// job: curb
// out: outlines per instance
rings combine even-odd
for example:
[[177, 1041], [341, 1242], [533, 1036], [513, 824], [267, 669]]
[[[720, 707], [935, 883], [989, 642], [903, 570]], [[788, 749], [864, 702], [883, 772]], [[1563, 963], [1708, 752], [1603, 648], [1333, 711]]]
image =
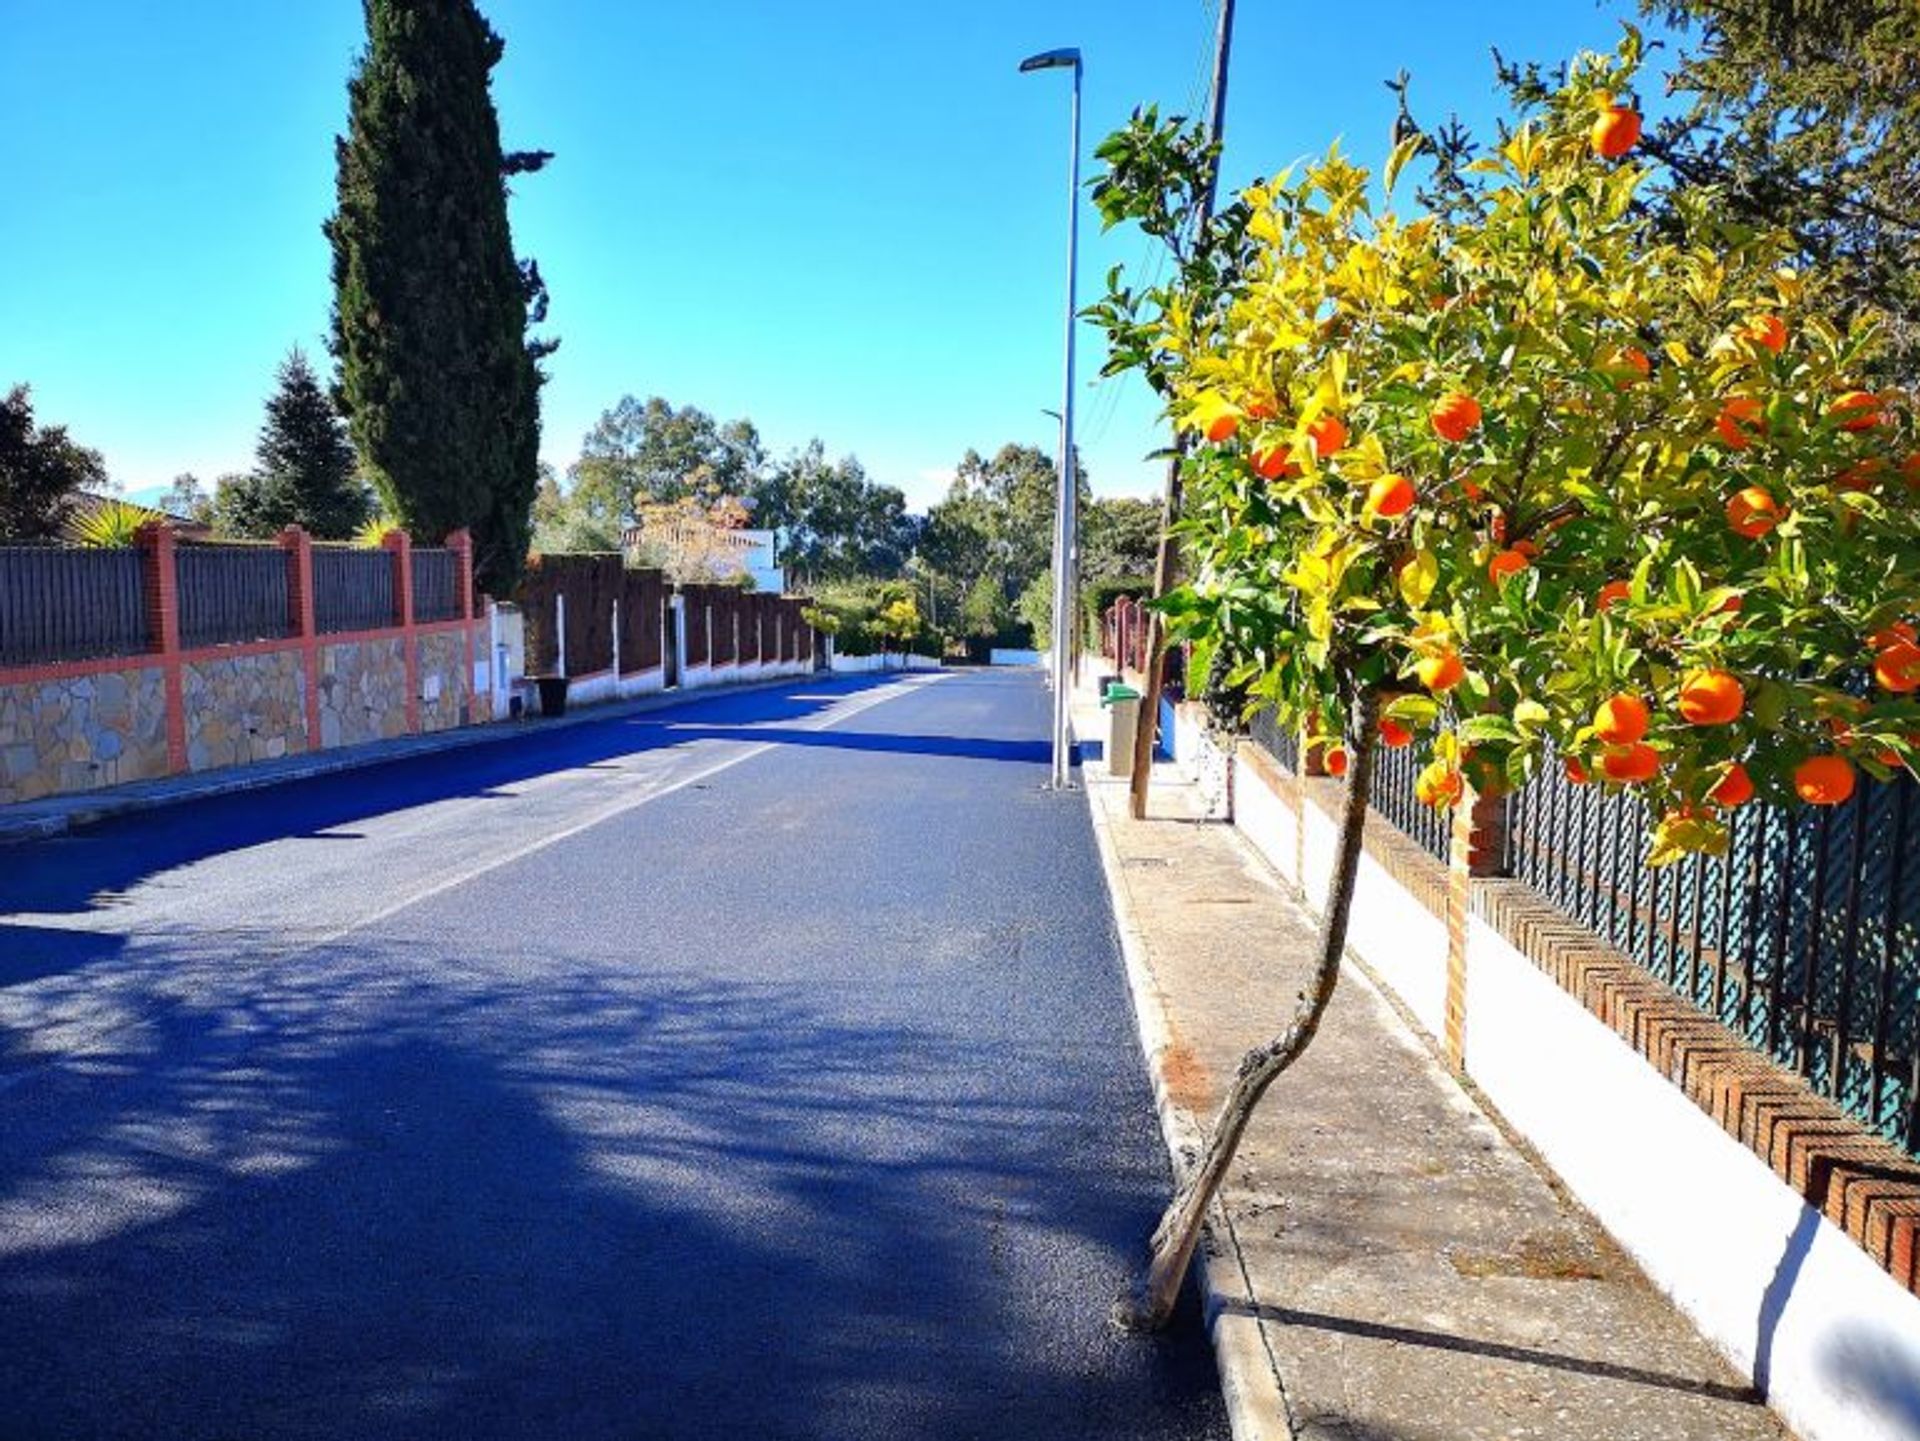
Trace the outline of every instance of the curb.
[[[572, 708], [561, 717], [472, 724], [429, 735], [407, 737], [279, 761], [264, 762], [207, 772], [204, 779], [172, 776], [163, 781], [131, 783], [125, 792], [77, 793], [37, 814], [29, 809], [47, 802], [22, 802], [16, 807], [0, 806], [0, 847], [46, 839], [123, 815], [161, 809], [479, 745], [508, 743], [528, 735], [544, 734], [698, 702], [708, 698], [814, 683], [823, 677], [820, 673], [649, 694], [630, 700]], [[136, 789], [149, 783], [156, 788], [146, 793]], [[30, 813], [8, 815], [9, 808]]]
[[[1214, 1350], [1234, 1441], [1290, 1441], [1293, 1436], [1282, 1385], [1255, 1306], [1237, 1235], [1220, 1201], [1216, 1198], [1194, 1260], [1206, 1327]], [[1151, 972], [1145, 939], [1134, 919], [1127, 882], [1102, 808], [1085, 779], [1088, 807], [1111, 900], [1143, 1057], [1152, 1082], [1156, 1110], [1174, 1171], [1177, 1175], [1197, 1158], [1205, 1135], [1199, 1121], [1174, 1102], [1163, 1062], [1172, 1038], [1165, 1005]]]

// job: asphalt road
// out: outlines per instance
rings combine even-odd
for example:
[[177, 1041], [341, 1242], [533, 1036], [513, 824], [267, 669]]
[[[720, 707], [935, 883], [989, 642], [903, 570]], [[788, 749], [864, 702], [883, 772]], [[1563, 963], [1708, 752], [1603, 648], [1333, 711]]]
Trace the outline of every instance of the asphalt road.
[[1047, 697], [1032, 672], [798, 684], [159, 811], [0, 853], [0, 1438], [295, 1438], [1216, 1438], [1227, 1434], [1211, 1359], [1192, 1311], [1167, 1339], [1119, 1337], [1104, 1316], [1165, 1196], [1166, 1177], [1084, 802], [1045, 792]]

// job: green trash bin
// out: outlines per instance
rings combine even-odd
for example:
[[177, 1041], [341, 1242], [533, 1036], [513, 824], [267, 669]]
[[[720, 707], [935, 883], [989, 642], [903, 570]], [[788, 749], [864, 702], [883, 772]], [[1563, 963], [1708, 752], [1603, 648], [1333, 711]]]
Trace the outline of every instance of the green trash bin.
[[1116, 776], [1130, 775], [1142, 697], [1140, 691], [1122, 682], [1109, 682], [1100, 704], [1109, 710], [1109, 726], [1105, 757], [1109, 773]]

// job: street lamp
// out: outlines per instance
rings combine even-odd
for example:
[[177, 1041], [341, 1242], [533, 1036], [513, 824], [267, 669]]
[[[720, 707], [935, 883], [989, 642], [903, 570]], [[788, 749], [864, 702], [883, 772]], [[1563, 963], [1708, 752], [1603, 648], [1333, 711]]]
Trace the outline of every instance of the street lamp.
[[1053, 607], [1053, 715], [1051, 787], [1065, 790], [1071, 786], [1068, 743], [1071, 668], [1072, 556], [1076, 500], [1073, 469], [1074, 332], [1076, 316], [1076, 283], [1080, 102], [1082, 67], [1080, 52], [1074, 48], [1061, 48], [1028, 57], [1019, 64], [1020, 73], [1068, 67], [1072, 72], [1069, 202], [1064, 378], [1059, 465], [1053, 545], [1054, 602]]

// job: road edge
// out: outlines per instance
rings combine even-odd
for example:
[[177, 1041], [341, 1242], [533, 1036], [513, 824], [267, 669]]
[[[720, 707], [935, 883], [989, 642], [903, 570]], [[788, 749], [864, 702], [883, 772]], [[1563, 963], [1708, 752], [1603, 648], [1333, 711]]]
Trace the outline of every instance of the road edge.
[[[1292, 1441], [1283, 1386], [1257, 1312], [1236, 1232], [1222, 1205], [1216, 1199], [1194, 1260], [1206, 1327], [1214, 1352], [1234, 1441]], [[1153, 1088], [1156, 1114], [1175, 1174], [1181, 1174], [1197, 1157], [1205, 1134], [1196, 1119], [1174, 1101], [1164, 1062], [1172, 1037], [1166, 1007], [1153, 977], [1144, 936], [1133, 914], [1130, 892], [1106, 814], [1084, 772], [1082, 783], [1111, 904], [1142, 1056]]]
[[52, 838], [122, 816], [268, 788], [484, 744], [507, 744], [519, 739], [726, 696], [839, 678], [818, 673], [654, 693], [632, 699], [571, 708], [562, 716], [476, 723], [442, 731], [210, 771], [196, 776], [172, 776], [129, 785], [127, 794], [84, 792], [16, 804], [25, 814], [8, 815], [14, 807], [0, 806], [0, 852], [7, 846]]

